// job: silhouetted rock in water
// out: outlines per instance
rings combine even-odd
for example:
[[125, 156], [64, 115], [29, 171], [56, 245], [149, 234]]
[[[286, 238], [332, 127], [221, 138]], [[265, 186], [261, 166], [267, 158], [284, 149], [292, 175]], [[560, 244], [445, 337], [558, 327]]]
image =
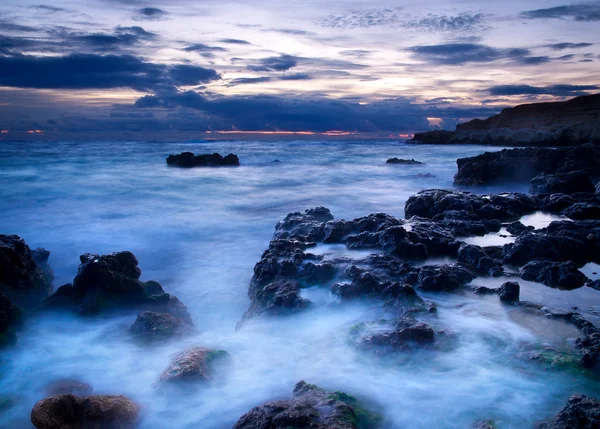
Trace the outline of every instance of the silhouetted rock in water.
[[500, 300], [507, 303], [511, 303], [518, 302], [520, 298], [520, 287], [519, 283], [515, 282], [506, 282], [502, 284], [499, 290], [499, 296]]
[[582, 395], [572, 395], [566, 405], [552, 420], [537, 424], [535, 429], [595, 429], [600, 427], [600, 401], [593, 398]]
[[326, 391], [314, 385], [302, 381], [295, 385], [292, 399], [272, 401], [251, 410], [238, 420], [232, 429], [279, 429], [300, 428], [323, 429], [375, 429], [381, 426], [381, 416], [369, 410], [354, 397], [341, 392], [332, 392]]
[[535, 194], [569, 194], [581, 192], [586, 193], [595, 193], [595, 187], [588, 175], [579, 171], [574, 171], [574, 172], [563, 174], [541, 174], [534, 177], [531, 181], [530, 193]]
[[38, 248], [31, 251], [32, 256], [34, 260], [38, 266], [43, 272], [46, 279], [47, 283], [51, 285], [54, 279], [54, 275], [53, 271], [51, 267], [48, 263], [48, 260], [50, 255], [50, 251], [42, 248]]
[[22, 317], [20, 309], [12, 303], [8, 296], [1, 292], [0, 293], [0, 348], [5, 346], [14, 345], [17, 341], [16, 331], [22, 326]]
[[38, 429], [132, 429], [136, 427], [139, 418], [140, 408], [137, 404], [123, 396], [97, 395], [98, 396], [81, 397], [68, 394], [51, 396], [36, 403], [31, 412], [31, 422]]
[[46, 305], [50, 308], [70, 307], [82, 314], [97, 314], [105, 311], [134, 308], [170, 314], [191, 324], [191, 319], [185, 306], [174, 296], [165, 293], [161, 285], [154, 281], [143, 282], [139, 280], [141, 274], [136, 257], [130, 252], [125, 251], [102, 256], [89, 254], [80, 255], [81, 264], [72, 285], [63, 285], [47, 300]]
[[420, 268], [416, 285], [417, 288], [429, 292], [450, 292], [472, 281], [476, 276], [466, 268], [457, 264], [445, 264], [443, 265], [428, 265]]
[[[575, 172], [592, 177], [597, 177], [600, 173], [600, 146], [588, 144], [582, 146], [553, 149], [547, 148], [536, 148], [506, 149], [496, 152], [488, 152], [472, 157], [457, 159], [458, 171], [454, 178], [455, 184], [468, 185], [482, 185], [511, 182], [527, 182], [541, 174], [562, 175]], [[567, 188], [567, 184], [563, 183], [555, 186]], [[582, 186], [590, 191], [586, 185], [581, 185], [578, 181], [578, 186]]]
[[68, 394], [79, 396], [89, 396], [93, 391], [92, 386], [84, 382], [74, 379], [60, 379], [52, 382], [47, 385], [44, 390], [50, 396]]
[[420, 322], [409, 316], [403, 316], [397, 323], [393, 331], [365, 336], [360, 338], [358, 342], [358, 347], [365, 350], [369, 350], [378, 353], [383, 353], [406, 350], [409, 350], [416, 345], [426, 345], [434, 342], [434, 331], [430, 326], [424, 323]]
[[466, 123], [458, 124], [455, 131], [433, 131], [415, 134], [412, 141], [425, 144], [462, 144], [466, 143], [511, 146], [563, 146], [578, 145], [590, 142], [600, 142], [600, 94], [594, 94], [575, 98], [565, 102], [541, 103], [527, 104], [505, 109], [499, 114], [484, 120], [476, 119]]
[[501, 276], [505, 273], [502, 267], [502, 263], [495, 260], [487, 255], [481, 247], [463, 243], [459, 249], [458, 254], [458, 261], [468, 266], [473, 271], [481, 275], [497, 277]]
[[600, 193], [600, 181], [596, 184], [595, 188], [597, 193]]
[[424, 163], [422, 162], [417, 161], [413, 159], [407, 160], [408, 159], [391, 158], [386, 161], [386, 164], [390, 164], [409, 165], [424, 165]]
[[144, 343], [148, 343], [159, 342], [177, 337], [189, 333], [192, 329], [192, 324], [183, 319], [176, 317], [169, 313], [159, 313], [146, 311], [139, 314], [129, 330], [133, 337], [138, 341]]
[[224, 157], [218, 153], [210, 154], [195, 155], [190, 152], [184, 152], [178, 155], [170, 155], [166, 160], [168, 165], [187, 168], [196, 167], [209, 167], [232, 166], [240, 166], [239, 158], [234, 154], [230, 154]]
[[519, 221], [515, 221], [506, 226], [506, 230], [511, 234], [515, 236], [517, 236], [535, 230], [535, 227], [531, 226], [527, 226], [523, 224], [523, 223]]
[[214, 372], [219, 369], [218, 367], [230, 360], [230, 356], [226, 351], [220, 350], [213, 350], [202, 347], [194, 347], [178, 354], [160, 376], [160, 382], [179, 383], [205, 383], [211, 381], [214, 377]]
[[574, 220], [600, 220], [600, 204], [576, 203], [571, 206], [565, 209], [562, 214], [567, 217]]
[[42, 249], [32, 252], [23, 239], [15, 235], [0, 235], [0, 291], [7, 295], [13, 303], [23, 308], [34, 308], [41, 304], [52, 292], [52, 287], [48, 277], [36, 262], [34, 255], [46, 266], [47, 257], [42, 257]]
[[569, 290], [575, 289], [583, 286], [589, 279], [580, 271], [575, 263], [570, 262], [531, 261], [521, 268], [519, 272], [520, 277], [526, 280], [536, 281], [548, 286]]

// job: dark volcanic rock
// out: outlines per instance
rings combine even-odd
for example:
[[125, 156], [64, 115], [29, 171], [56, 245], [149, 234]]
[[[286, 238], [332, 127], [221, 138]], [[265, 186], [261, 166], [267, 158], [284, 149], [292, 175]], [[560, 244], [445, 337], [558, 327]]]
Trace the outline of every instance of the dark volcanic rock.
[[213, 350], [202, 347], [194, 347], [177, 355], [170, 364], [160, 376], [160, 382], [170, 382], [168, 383], [179, 382], [205, 383], [210, 381], [214, 376], [215, 366], [231, 358], [228, 353], [222, 350]]
[[117, 396], [101, 395], [85, 397], [80, 397], [69, 394], [51, 396], [36, 403], [31, 412], [31, 421], [37, 429], [133, 429], [136, 425], [139, 417], [140, 409], [138, 405], [123, 396]]
[[571, 262], [531, 261], [521, 268], [519, 272], [520, 277], [526, 280], [536, 281], [551, 287], [569, 290], [575, 289], [583, 286], [589, 279], [580, 271], [575, 263]]
[[511, 234], [515, 236], [521, 235], [521, 234], [535, 230], [535, 227], [531, 226], [527, 226], [522, 223], [519, 221], [515, 221], [506, 226], [506, 230]]
[[44, 299], [48, 297], [52, 291], [52, 287], [47, 277], [34, 259], [34, 255], [37, 255], [39, 259], [41, 254], [32, 252], [23, 239], [15, 235], [0, 235], [0, 291], [7, 295], [12, 302], [24, 308], [35, 307], [42, 303]]
[[430, 265], [421, 267], [419, 271], [416, 287], [429, 292], [447, 292], [452, 291], [472, 281], [476, 276], [463, 266], [456, 264], [446, 265]]
[[504, 149], [498, 152], [489, 152], [469, 158], [457, 159], [458, 171], [455, 177], [455, 183], [465, 185], [483, 185], [510, 182], [525, 182], [529, 181], [539, 174], [552, 174], [557, 175], [575, 172], [592, 177], [597, 176], [600, 169], [600, 146], [590, 145], [553, 149], [543, 148]]
[[547, 422], [537, 424], [536, 429], [595, 429], [600, 428], [600, 401], [583, 395], [572, 395], [566, 406], [551, 420]]
[[569, 194], [581, 192], [586, 193], [594, 193], [595, 189], [594, 185], [588, 175], [579, 171], [576, 171], [564, 174], [541, 174], [534, 177], [531, 181], [530, 193], [535, 194]]
[[196, 167], [208, 167], [231, 166], [238, 166], [241, 165], [237, 156], [238, 155], [230, 154], [224, 157], [218, 153], [197, 155], [190, 152], [184, 152], [178, 155], [171, 155], [166, 159], [167, 165], [187, 168]]
[[192, 327], [187, 321], [176, 317], [169, 313], [159, 313], [146, 311], [139, 314], [129, 330], [136, 340], [146, 343], [162, 341], [166, 340], [189, 333]]
[[390, 164], [411, 165], [422, 165], [425, 163], [417, 161], [413, 159], [407, 160], [408, 159], [391, 158], [386, 161], [386, 164]]
[[61, 286], [46, 302], [49, 307], [73, 306], [80, 314], [96, 314], [104, 311], [125, 308], [136, 308], [158, 312], [172, 313], [175, 317], [191, 323], [191, 319], [185, 306], [174, 296], [165, 293], [161, 285], [154, 281], [143, 282], [139, 280], [141, 274], [136, 257], [130, 252], [125, 251], [102, 256], [87, 254], [80, 256], [81, 264], [72, 285]]
[[459, 249], [458, 254], [458, 261], [468, 266], [475, 272], [482, 275], [498, 277], [504, 274], [502, 264], [489, 257], [481, 247], [463, 243]]
[[51, 252], [42, 248], [38, 248], [31, 251], [31, 255], [38, 266], [43, 272], [45, 277], [48, 284], [51, 285], [54, 279], [54, 274], [52, 269], [48, 262], [49, 257]]
[[564, 215], [571, 219], [576, 220], [600, 220], [600, 204], [576, 203], [563, 211], [563, 215]]
[[264, 286], [256, 286], [249, 289], [251, 301], [251, 306], [244, 316], [244, 320], [258, 315], [279, 315], [288, 314], [308, 307], [312, 303], [308, 300], [300, 297], [300, 287], [298, 282], [279, 279]]
[[555, 235], [547, 234], [544, 230], [540, 230], [540, 232], [525, 234], [518, 237], [514, 243], [505, 244], [503, 251], [504, 262], [520, 266], [534, 260], [546, 260], [560, 262], [574, 261], [579, 264], [584, 264], [593, 254], [587, 253], [593, 248], [592, 243], [580, 240], [578, 238], [565, 235]]
[[507, 282], [502, 284], [499, 290], [499, 297], [501, 301], [508, 303], [518, 302], [520, 297], [520, 287], [519, 283], [515, 282]]
[[577, 97], [565, 102], [539, 103], [527, 104], [505, 109], [499, 114], [484, 120], [476, 119], [466, 123], [458, 124], [455, 131], [433, 131], [415, 134], [413, 141], [428, 144], [467, 143], [511, 146], [557, 146], [578, 145], [589, 142], [600, 142], [600, 125], [599, 121], [600, 107], [600, 94]]
[[20, 309], [12, 303], [8, 296], [1, 292], [0, 293], [0, 348], [9, 345], [13, 345], [16, 343], [17, 339], [15, 332], [21, 327], [22, 322], [22, 318]]
[[422, 345], [434, 343], [434, 330], [428, 325], [418, 321], [411, 317], [405, 316], [398, 321], [393, 331], [366, 336], [359, 339], [358, 344], [359, 348], [379, 352], [386, 352], [406, 350], [415, 345]]
[[238, 420], [232, 429], [286, 429], [295, 428], [328, 429], [374, 429], [380, 426], [379, 416], [365, 409], [357, 399], [341, 392], [328, 392], [316, 386], [301, 381], [295, 386], [293, 398], [289, 400], [281, 400], [268, 402], [261, 406], [252, 409]]

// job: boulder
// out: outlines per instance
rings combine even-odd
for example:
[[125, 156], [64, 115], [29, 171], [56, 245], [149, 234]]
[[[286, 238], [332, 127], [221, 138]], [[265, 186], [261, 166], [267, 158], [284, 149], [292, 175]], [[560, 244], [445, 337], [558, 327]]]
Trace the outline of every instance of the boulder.
[[413, 318], [409, 316], [404, 316], [398, 321], [393, 331], [365, 336], [359, 339], [358, 344], [359, 348], [374, 351], [378, 353], [396, 351], [407, 350], [416, 345], [426, 345], [434, 342], [434, 331], [429, 325], [417, 321]]
[[167, 165], [186, 168], [199, 167], [209, 167], [232, 166], [240, 166], [238, 155], [230, 154], [224, 157], [218, 153], [197, 155], [190, 152], [184, 152], [178, 155], [169, 155], [167, 159], [166, 158]]
[[498, 277], [504, 274], [502, 264], [489, 257], [481, 247], [463, 243], [459, 249], [458, 254], [458, 262], [467, 265], [473, 271], [481, 275]]
[[536, 229], [532, 226], [527, 226], [522, 223], [519, 221], [515, 221], [506, 226], [506, 229], [510, 234], [514, 236], [518, 236], [525, 233], [530, 232], [535, 230]]
[[295, 385], [293, 399], [272, 401], [251, 410], [240, 418], [232, 429], [281, 429], [300, 428], [323, 429], [374, 429], [380, 426], [381, 417], [365, 408], [356, 398], [341, 392], [332, 392], [326, 391], [314, 385], [302, 381]]
[[14, 304], [24, 308], [34, 308], [40, 305], [44, 299], [48, 297], [52, 291], [52, 285], [44, 271], [39, 267], [34, 258], [36, 254], [40, 259], [40, 254], [32, 252], [29, 247], [21, 237], [14, 235], [0, 235], [0, 291], [7, 295]]
[[583, 286], [589, 279], [580, 271], [575, 263], [571, 262], [531, 261], [521, 268], [518, 275], [525, 280], [536, 281], [547, 286], [568, 290], [576, 289]]
[[36, 403], [31, 412], [31, 422], [38, 429], [132, 429], [136, 427], [140, 412], [140, 407], [129, 399], [123, 396], [101, 395], [85, 397], [81, 397], [68, 394], [62, 394], [45, 398]]
[[215, 370], [217, 366], [229, 360], [230, 356], [226, 351], [220, 350], [213, 350], [202, 347], [194, 347], [178, 354], [160, 376], [160, 382], [177, 383], [185, 382], [186, 383], [206, 383], [213, 379]]
[[515, 282], [506, 282], [502, 284], [498, 292], [500, 300], [507, 303], [511, 303], [518, 302], [520, 298], [520, 287], [519, 283]]
[[457, 264], [446, 264], [442, 265], [430, 265], [421, 267], [419, 271], [416, 288], [429, 292], [450, 292], [472, 281], [476, 276], [472, 274], [469, 270], [462, 266]]
[[38, 248], [31, 251], [32, 256], [34, 260], [38, 266], [43, 272], [45, 277], [48, 284], [52, 284], [54, 278], [54, 274], [52, 269], [48, 262], [49, 257], [51, 252], [42, 248]]
[[537, 424], [536, 429], [595, 429], [600, 427], [600, 401], [593, 398], [582, 395], [572, 395], [567, 404], [554, 418], [549, 421]]
[[417, 161], [413, 159], [408, 159], [410, 160], [404, 159], [395, 158], [391, 158], [386, 161], [386, 164], [390, 164], [409, 165], [422, 165], [425, 163]]
[[594, 193], [595, 189], [594, 185], [588, 175], [580, 171], [575, 171], [564, 174], [541, 174], [534, 177], [531, 181], [530, 193], [535, 194], [571, 194], [581, 192]]
[[600, 204], [580, 203], [575, 203], [563, 211], [562, 214], [567, 217], [574, 220], [600, 220]]
[[594, 247], [594, 243], [589, 240], [582, 240], [578, 233], [574, 234], [560, 233], [553, 234], [550, 229], [546, 228], [535, 232], [521, 235], [512, 243], [506, 244], [503, 249], [503, 258], [505, 263], [520, 266], [534, 260], [545, 260], [559, 262], [573, 261], [578, 264], [584, 265], [589, 259], [594, 257], [594, 253], [590, 253]]
[[135, 339], [141, 342], [146, 343], [158, 342], [174, 338], [189, 333], [193, 326], [185, 320], [177, 317], [169, 313], [159, 313], [146, 311], [139, 314], [133, 324], [129, 329], [130, 332]]
[[13, 345], [17, 342], [16, 331], [22, 326], [22, 317], [20, 309], [12, 303], [9, 297], [0, 291], [0, 348], [6, 346]]

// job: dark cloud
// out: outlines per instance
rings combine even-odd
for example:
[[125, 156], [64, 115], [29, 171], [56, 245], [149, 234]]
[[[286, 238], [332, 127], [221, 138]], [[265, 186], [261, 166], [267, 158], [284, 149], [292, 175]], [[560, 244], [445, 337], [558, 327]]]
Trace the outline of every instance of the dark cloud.
[[408, 21], [404, 23], [404, 27], [411, 28], [421, 31], [432, 32], [458, 32], [481, 31], [488, 28], [485, 15], [478, 13], [474, 14], [470, 13], [462, 13], [458, 15], [443, 15], [431, 14], [424, 18], [412, 21]]
[[21, 32], [28, 33], [37, 32], [41, 31], [41, 29], [29, 26], [14, 23], [6, 20], [0, 19], [0, 31], [15, 32]]
[[239, 78], [233, 79], [228, 82], [226, 86], [231, 87], [241, 85], [253, 84], [257, 84], [278, 81], [300, 81], [311, 80], [314, 78], [310, 75], [305, 73], [296, 73], [292, 74], [274, 77], [265, 76], [261, 77], [253, 77]]
[[40, 4], [42, 5], [34, 5], [28, 6], [32, 9], [36, 9], [36, 10], [48, 13], [53, 13], [64, 12], [68, 10], [63, 8], [53, 6], [51, 5], [46, 5]]
[[185, 48], [183, 48], [184, 51], [191, 52], [204, 52], [219, 51], [223, 52], [227, 51], [227, 49], [220, 47], [205, 45], [207, 44], [197, 43], [199, 44], [194, 44], [189, 46]]
[[101, 89], [126, 87], [145, 92], [171, 90], [177, 86], [199, 84], [221, 79], [215, 70], [189, 65], [176, 65], [170, 66], [146, 62], [134, 56], [126, 55], [108, 55], [72, 54], [67, 56], [53, 57], [35, 57], [31, 56], [9, 57], [0, 57], [0, 86], [21, 88], [56, 89]]
[[313, 32], [303, 30], [293, 29], [287, 29], [283, 28], [275, 29], [277, 28], [274, 28], [270, 29], [264, 29], [260, 31], [267, 32], [275, 32], [289, 35], [300, 36], [315, 36], [318, 34]]
[[469, 63], [487, 63], [499, 60], [509, 60], [518, 64], [527, 65], [532, 65], [546, 63], [552, 60], [548, 57], [542, 56], [531, 56], [529, 49], [517, 48], [497, 48], [486, 45], [474, 43], [448, 43], [450, 44], [431, 45], [415, 46], [408, 49], [416, 58], [430, 63], [444, 65], [459, 65]]
[[251, 45], [251, 43], [247, 41], [239, 39], [225, 38], [227, 39], [220, 39], [219, 42], [229, 44], [247, 45]]
[[591, 43], [574, 43], [562, 42], [564, 43], [549, 44], [543, 46], [557, 51], [559, 51], [569, 49], [577, 49], [589, 47], [594, 45]]
[[293, 56], [287, 55], [279, 55], [281, 56], [264, 58], [259, 60], [259, 65], [251, 65], [247, 66], [247, 69], [252, 71], [259, 72], [277, 71], [278, 72], [286, 71], [294, 67], [298, 64], [298, 58]]
[[168, 17], [168, 12], [162, 9], [157, 8], [153, 7], [146, 7], [139, 9], [133, 19], [136, 20], [162, 20]]
[[159, 37], [154, 33], [146, 31], [143, 27], [139, 26], [131, 26], [127, 27], [121, 26], [116, 26], [115, 30], [117, 34], [132, 34], [137, 36], [138, 38], [146, 40], [153, 40]]
[[568, 96], [574, 96], [585, 95], [587, 91], [591, 91], [600, 90], [600, 86], [592, 85], [553, 85], [541, 87], [526, 85], [499, 85], [488, 88], [487, 91], [490, 95], [495, 96], [531, 95], [550, 95], [567, 97]]
[[586, 3], [561, 6], [525, 11], [520, 14], [521, 17], [527, 19], [560, 19], [571, 18], [577, 21], [600, 21], [600, 2], [595, 2], [591, 3]]

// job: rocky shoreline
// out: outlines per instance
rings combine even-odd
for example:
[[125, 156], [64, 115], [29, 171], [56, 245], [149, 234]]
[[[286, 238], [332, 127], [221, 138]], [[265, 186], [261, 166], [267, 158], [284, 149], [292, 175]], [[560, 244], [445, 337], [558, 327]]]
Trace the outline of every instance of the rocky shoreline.
[[[367, 357], [393, 356], [424, 350], [441, 353], [461, 336], [452, 327], [439, 324], [438, 309], [430, 294], [462, 294], [481, 299], [495, 296], [508, 311], [521, 312], [539, 320], [558, 320], [573, 326], [580, 334], [568, 353], [551, 349], [527, 348], [514, 358], [556, 369], [555, 362], [565, 363], [582, 374], [597, 374], [600, 367], [600, 330], [576, 310], [561, 311], [547, 307], [544, 302], [521, 301], [519, 280], [532, 281], [555, 289], [570, 290], [585, 287], [600, 289], [599, 282], [590, 280], [580, 269], [588, 263], [600, 263], [600, 196], [591, 180], [597, 180], [600, 164], [597, 146], [583, 146], [552, 151], [548, 149], [520, 149], [458, 160], [457, 184], [485, 184], [495, 177], [507, 180], [532, 180], [531, 193], [478, 194], [461, 191], [428, 189], [411, 196], [405, 203], [403, 219], [380, 212], [350, 220], [336, 219], [328, 208], [320, 207], [289, 214], [276, 225], [272, 240], [256, 265], [248, 290], [250, 305], [236, 328], [241, 330], [258, 318], [280, 318], [304, 311], [315, 305], [303, 292], [314, 286], [331, 292], [334, 307], [365, 299], [378, 303], [379, 318], [355, 325], [346, 334], [349, 344]], [[142, 281], [137, 257], [126, 251], [105, 255], [84, 254], [73, 282], [52, 290], [53, 277], [47, 249], [31, 250], [19, 236], [0, 234], [0, 346], [10, 347], [16, 343], [20, 327], [41, 312], [68, 312], [84, 317], [110, 317], [123, 311], [139, 313], [126, 332], [141, 347], [150, 347], [190, 335], [196, 329], [186, 306], [155, 281]], [[292, 398], [278, 398], [250, 410], [236, 422], [233, 429], [287, 429], [291, 427], [331, 429], [372, 429], [385, 427], [385, 417], [368, 398], [359, 398], [300, 381], [294, 386]], [[48, 389], [49, 396], [40, 400], [33, 408], [30, 421], [39, 429], [103, 427], [126, 428], [138, 427], [144, 406], [120, 395], [91, 395], [92, 387], [72, 379]], [[192, 389], [207, 383], [219, 383], [236, 357], [223, 350], [207, 348], [199, 344], [181, 351], [161, 374], [156, 374], [157, 388]], [[535, 426], [539, 429], [581, 429], [600, 425], [600, 401], [576, 393], [555, 417]], [[521, 217], [540, 212], [559, 215], [565, 218], [538, 229], [520, 223]], [[482, 237], [506, 230], [513, 240], [503, 245], [479, 246], [467, 242], [469, 237]], [[318, 248], [335, 244], [362, 256], [325, 258]], [[477, 285], [477, 278], [507, 278], [498, 289]], [[495, 427], [491, 421], [473, 421], [473, 427]], [[446, 258], [444, 263], [435, 262], [434, 258]]]
[[600, 143], [600, 94], [595, 94], [575, 98], [565, 102], [527, 104], [505, 109], [499, 114], [484, 120], [476, 119], [466, 123], [458, 124], [455, 131], [438, 130], [414, 134], [412, 142], [424, 144], [479, 144], [509, 146], [571, 146], [589, 143]]

